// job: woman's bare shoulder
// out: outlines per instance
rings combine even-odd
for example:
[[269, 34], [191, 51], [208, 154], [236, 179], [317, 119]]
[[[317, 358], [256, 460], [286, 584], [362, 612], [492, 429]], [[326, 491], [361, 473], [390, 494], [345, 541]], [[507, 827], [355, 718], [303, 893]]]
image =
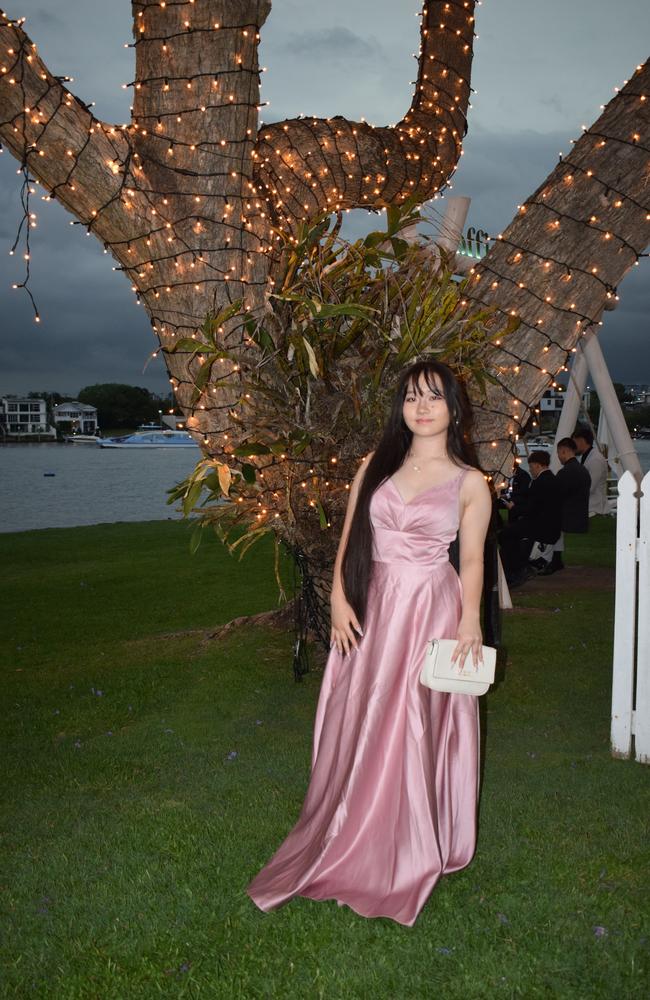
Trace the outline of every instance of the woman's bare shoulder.
[[489, 496], [490, 490], [485, 476], [481, 470], [470, 466], [464, 466], [465, 472], [462, 483], [461, 488], [467, 495], [472, 495]]

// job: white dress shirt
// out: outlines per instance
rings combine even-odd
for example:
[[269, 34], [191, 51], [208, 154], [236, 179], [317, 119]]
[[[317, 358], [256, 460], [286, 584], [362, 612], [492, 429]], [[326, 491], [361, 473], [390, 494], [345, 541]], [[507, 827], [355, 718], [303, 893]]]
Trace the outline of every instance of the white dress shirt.
[[589, 514], [608, 514], [607, 486], [608, 470], [608, 462], [597, 447], [593, 446], [583, 459], [582, 463], [589, 473], [591, 480], [589, 500]]

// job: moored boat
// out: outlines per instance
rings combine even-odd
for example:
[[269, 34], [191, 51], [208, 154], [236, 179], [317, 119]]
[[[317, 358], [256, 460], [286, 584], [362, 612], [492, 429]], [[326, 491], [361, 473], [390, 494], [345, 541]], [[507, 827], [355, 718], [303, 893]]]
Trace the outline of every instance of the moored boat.
[[80, 444], [87, 445], [100, 443], [102, 439], [100, 436], [91, 434], [80, 434], [65, 435], [63, 439], [65, 443]]
[[119, 437], [101, 439], [97, 442], [101, 448], [129, 448], [133, 449], [150, 448], [199, 448], [198, 444], [187, 431], [169, 430], [159, 429], [145, 432], [139, 432]]

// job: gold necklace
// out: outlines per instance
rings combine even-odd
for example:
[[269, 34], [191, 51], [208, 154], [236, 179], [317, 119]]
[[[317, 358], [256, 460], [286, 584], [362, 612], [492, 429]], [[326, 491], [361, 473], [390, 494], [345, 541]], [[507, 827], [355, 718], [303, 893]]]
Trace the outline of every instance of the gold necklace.
[[[421, 466], [416, 464], [412, 459], [410, 453], [407, 457], [412, 467], [416, 471], [421, 471]], [[439, 456], [433, 456], [423, 461], [430, 461], [437, 460]]]

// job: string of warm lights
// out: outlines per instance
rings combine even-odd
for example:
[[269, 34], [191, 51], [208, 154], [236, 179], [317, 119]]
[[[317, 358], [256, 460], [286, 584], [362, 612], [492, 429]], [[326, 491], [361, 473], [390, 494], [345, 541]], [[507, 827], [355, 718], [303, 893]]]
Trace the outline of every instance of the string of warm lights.
[[[555, 172], [520, 209], [506, 233], [493, 238], [491, 252], [472, 270], [467, 299], [495, 307], [501, 315], [516, 317], [527, 335], [494, 347], [494, 371], [500, 399], [510, 389], [511, 413], [497, 406], [484, 406], [484, 428], [496, 416], [495, 427], [507, 421], [510, 448], [502, 449], [499, 438], [480, 437], [483, 444], [500, 452], [500, 460], [491, 471], [494, 477], [508, 475], [515, 443], [543, 390], [556, 385], [555, 378], [567, 368], [577, 340], [599, 325], [603, 306], [618, 301], [617, 285], [624, 273], [639, 263], [650, 238], [650, 204], [637, 196], [644, 191], [642, 179], [649, 165], [636, 118], [626, 136], [602, 125], [612, 116], [612, 105], [620, 99], [643, 107], [648, 97], [640, 90], [620, 90], [593, 128], [584, 128], [569, 157], [560, 156]], [[630, 149], [630, 156], [639, 156], [638, 163], [628, 165], [637, 183], [622, 191], [621, 163], [606, 162], [612, 177], [606, 176], [593, 160], [611, 140]], [[525, 369], [537, 371], [534, 383], [525, 377], [526, 393], [512, 389]], [[500, 283], [508, 285], [511, 308], [503, 309], [498, 302]], [[579, 178], [582, 188], [569, 197], [574, 209], [568, 211], [567, 194]], [[638, 67], [634, 78], [648, 77], [648, 66]], [[525, 282], [515, 275], [516, 269], [525, 270]], [[550, 248], [559, 240], [563, 255]]]
[[[133, 47], [159, 46], [161, 55], [169, 56], [179, 41], [183, 41], [184, 37], [200, 33], [229, 32], [236, 37], [241, 36], [242, 43], [246, 40], [256, 43], [259, 39], [259, 26], [250, 20], [235, 24], [224, 24], [223, 20], [201, 25], [188, 18], [196, 4], [146, 4], [136, 5], [136, 40]], [[193, 85], [204, 78], [210, 80], [211, 88], [220, 89], [227, 80], [229, 75], [246, 72], [259, 76], [254, 67], [246, 66], [242, 54], [235, 51], [231, 53], [235, 69], [226, 69], [204, 70], [183, 75], [167, 73], [167, 76], [161, 73], [145, 75], [140, 72], [132, 85], [136, 91], [151, 90], [157, 87], [164, 93], [172, 92], [177, 84], [191, 90]], [[129, 183], [134, 185], [130, 190], [143, 194], [143, 184], [133, 182], [133, 178], [129, 178], [129, 166], [128, 159], [121, 159], [118, 154], [110, 165], [114, 173], [121, 174], [121, 182], [119, 188], [113, 190], [111, 197], [94, 209], [91, 216], [80, 220], [88, 232], [99, 230], [102, 215], [107, 208], [123, 197]], [[148, 303], [146, 296], [150, 294], [154, 300], [165, 294], [173, 294], [167, 290], [172, 289], [178, 284], [177, 278], [173, 286], [167, 278], [150, 284], [144, 289], [140, 289], [138, 279], [143, 277], [142, 271], [134, 274], [128, 260], [118, 265], [131, 276], [137, 295], [144, 300], [147, 307], [156, 308], [157, 302]], [[179, 30], [172, 30], [168, 27], [163, 31], [157, 30], [154, 24], [149, 31], [146, 22], [146, 17], [156, 6], [162, 11], [170, 7], [184, 8], [189, 12], [182, 22]], [[226, 139], [219, 140], [219, 148], [208, 148], [208, 144], [216, 147], [217, 143], [207, 139], [199, 143], [185, 142], [166, 130], [159, 137], [162, 143], [166, 145], [167, 155], [173, 155], [176, 148], [184, 148], [193, 152], [200, 150], [204, 152], [208, 151], [213, 155], [221, 156]], [[161, 116], [167, 116], [178, 123], [182, 122], [182, 116], [164, 108], [159, 108], [149, 114], [136, 108], [133, 115], [131, 129], [143, 136], [147, 136], [147, 130], [143, 127], [142, 121], [150, 120], [155, 114], [157, 123], [161, 120]], [[53, 188], [48, 197], [59, 195], [61, 186], [72, 185], [72, 179], [78, 161], [83, 154], [86, 142], [76, 152], [72, 150], [68, 151], [73, 161], [70, 169], [61, 184]], [[224, 282], [241, 278], [241, 285], [252, 284], [245, 276], [237, 273], [237, 263], [215, 269]], [[168, 318], [166, 324], [164, 318], [156, 315], [151, 319], [154, 327], [167, 330], [184, 330], [192, 326], [192, 319], [187, 323], [175, 323]], [[437, 18], [437, 9], [442, 9], [447, 16], [454, 7], [465, 14], [474, 6], [468, 2], [439, 5], [432, 5]], [[214, 105], [199, 105], [202, 112], [207, 111], [209, 106], [221, 111], [226, 103], [239, 107], [242, 102], [235, 99], [235, 93], [227, 92], [227, 100]], [[188, 216], [183, 216], [167, 223], [167, 228], [173, 231], [166, 236], [169, 243], [178, 237], [178, 233], [173, 232], [174, 228], [188, 220]], [[465, 79], [455, 66], [445, 65], [442, 70], [443, 77], [449, 73], [455, 74], [457, 87], [464, 83]], [[167, 261], [170, 255], [153, 256], [150, 252], [147, 264], [149, 270], [156, 268], [157, 263]], [[439, 32], [450, 32], [457, 36], [461, 31], [440, 20], [434, 28]], [[243, 145], [253, 144], [256, 138], [252, 129], [248, 129], [246, 137], [236, 137], [234, 141]], [[215, 176], [215, 170], [211, 167], [204, 171], [191, 170], [192, 177], [205, 177], [213, 181]], [[95, 128], [102, 127], [89, 113], [88, 141]], [[161, 191], [159, 186], [148, 190], [153, 198], [168, 195], [171, 191]], [[210, 253], [226, 252], [233, 249], [226, 239], [224, 247], [210, 247]], [[148, 149], [148, 162], [165, 168], [161, 158], [157, 158]], [[421, 71], [417, 85], [420, 91], [426, 91], [424, 80], [430, 75]], [[180, 253], [192, 254], [192, 263], [196, 267], [197, 255], [194, 247], [189, 246]], [[449, 106], [449, 113], [464, 112], [457, 95], [455, 107]], [[128, 241], [129, 249], [133, 252], [133, 244], [139, 239], [139, 235], [134, 233]], [[198, 285], [202, 284], [201, 278], [185, 283], [196, 291]], [[421, 132], [421, 125], [415, 125], [408, 130], [413, 134]], [[42, 128], [47, 128], [49, 122], [41, 110]], [[430, 29], [427, 25], [423, 23], [422, 38], [425, 39]], [[328, 196], [323, 185], [319, 185], [321, 197], [325, 200]], [[24, 49], [22, 45], [18, 49], [17, 62], [24, 56]], [[452, 105], [450, 91], [444, 88], [443, 93]], [[434, 16], [425, 9], [422, 15], [424, 19]], [[268, 253], [273, 248], [270, 239], [267, 246], [263, 248]], [[69, 106], [71, 96], [66, 93], [63, 99]], [[468, 52], [471, 46], [465, 39], [464, 50]], [[134, 173], [142, 172], [142, 166], [135, 166]], [[115, 241], [111, 241], [111, 250], [119, 244]], [[247, 252], [248, 256], [247, 264], [250, 264], [250, 251], [251, 247]], [[175, 265], [179, 258], [178, 252], [174, 257]], [[150, 241], [153, 234], [149, 232], [146, 237]], [[260, 281], [253, 281], [252, 285], [261, 285]], [[429, 52], [429, 58], [434, 59], [435, 55]], [[468, 19], [469, 24], [474, 20], [471, 15]], [[258, 202], [254, 207], [258, 209], [262, 206]], [[364, 195], [363, 200], [368, 202], [368, 195]], [[287, 123], [286, 133], [290, 128], [290, 123]], [[156, 128], [150, 133], [156, 135]], [[417, 111], [417, 101], [413, 108]], [[155, 213], [155, 208], [151, 205], [151, 210]], [[272, 279], [268, 279], [268, 283], [272, 285]], [[237, 180], [242, 175], [240, 170]], [[415, 154], [418, 160], [423, 159]], [[276, 218], [276, 222], [284, 220]], [[355, 140], [357, 151], [359, 147]], [[405, 196], [410, 192], [403, 192]]]
[[[451, 185], [467, 128], [474, 26], [473, 1], [428, 2], [421, 11], [417, 77], [410, 109], [394, 127], [305, 115], [258, 127], [260, 69], [256, 58], [261, 22], [259, 5], [251, 1], [232, 7], [216, 0], [151, 0], [134, 4], [136, 68], [131, 122], [120, 127], [102, 123], [43, 64], [19, 21], [0, 13], [0, 135], [20, 161], [25, 183], [31, 176], [45, 187], [45, 199], [58, 198], [116, 259], [148, 315], [168, 367], [171, 385], [188, 426], [221, 468], [237, 469], [236, 447], [255, 399], [246, 398], [247, 377], [257, 361], [246, 320], [267, 311], [288, 248], [299, 246], [301, 229], [324, 212], [345, 212], [361, 206], [374, 210], [438, 196]], [[499, 321], [518, 319], [520, 331], [496, 346], [489, 362], [496, 386], [483, 411], [479, 435], [489, 476], [509, 474], [512, 448], [541, 392], [567, 365], [577, 339], [598, 322], [600, 303], [613, 297], [628, 260], [642, 255], [632, 212], [649, 212], [640, 183], [625, 183], [597, 160], [614, 142], [624, 156], [637, 156], [639, 176], [646, 170], [647, 126], [636, 114], [645, 105], [647, 70], [640, 70], [605, 109], [605, 119], [623, 104], [626, 131], [598, 123], [584, 134], [545, 185], [528, 200], [509, 229], [491, 242], [493, 247], [471, 276], [466, 297], [470, 307], [483, 303], [495, 307]], [[331, 524], [328, 498], [349, 487], [350, 468], [338, 468], [337, 455], [313, 450], [302, 455], [254, 455], [259, 477], [232, 496], [248, 512], [253, 503], [256, 523], [279, 522], [278, 530], [290, 531], [285, 499], [294, 487], [304, 495], [304, 509]], [[204, 317], [240, 300], [243, 305], [218, 330], [221, 358], [188, 345], [201, 345]], [[586, 234], [584, 252], [576, 253], [567, 235], [577, 229]], [[27, 199], [23, 220], [35, 222]], [[65, 133], [65, 156], [49, 154], [60, 149]], [[555, 252], [568, 240], [569, 254]], [[580, 199], [568, 193], [582, 184]], [[608, 197], [602, 212], [593, 206]]]
[[20, 199], [23, 212], [15, 239], [8, 254], [14, 255], [20, 243], [24, 230], [24, 247], [23, 258], [25, 262], [24, 278], [22, 282], [16, 282], [11, 286], [15, 289], [24, 289], [30, 300], [34, 313], [35, 322], [40, 322], [40, 317], [37, 306], [29, 285], [31, 256], [30, 235], [30, 229], [37, 227], [37, 216], [31, 209], [30, 199], [34, 191], [27, 166], [24, 162], [18, 171], [23, 177], [20, 193]]

